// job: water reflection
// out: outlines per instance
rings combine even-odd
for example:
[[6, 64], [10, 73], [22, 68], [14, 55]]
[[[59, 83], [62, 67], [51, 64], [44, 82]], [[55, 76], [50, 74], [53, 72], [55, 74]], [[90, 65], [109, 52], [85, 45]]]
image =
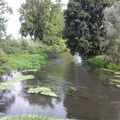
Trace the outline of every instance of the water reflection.
[[68, 95], [70, 94], [66, 94], [64, 101], [64, 106], [66, 107], [67, 111], [67, 117], [70, 118], [75, 118], [89, 120], [119, 120], [119, 116], [120, 104], [120, 90], [111, 86], [102, 84], [105, 82], [98, 79], [101, 73], [86, 69], [86, 68], [77, 67], [73, 64], [71, 64], [68, 68], [66, 72], [67, 75], [65, 76], [68, 77], [76, 86], [80, 86], [77, 88], [79, 88], [77, 92], [74, 95], [70, 96]]
[[11, 91], [7, 90], [0, 90], [0, 113], [5, 113], [7, 109], [11, 107], [11, 106], [14, 102], [15, 101], [15, 97], [12, 93], [11, 95]]

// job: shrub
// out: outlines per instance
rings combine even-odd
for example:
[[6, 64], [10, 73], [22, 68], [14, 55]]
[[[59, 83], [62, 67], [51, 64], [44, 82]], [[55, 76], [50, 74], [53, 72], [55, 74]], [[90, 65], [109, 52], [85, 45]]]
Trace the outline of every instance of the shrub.
[[112, 70], [118, 70], [119, 67], [117, 67], [119, 66], [113, 63], [108, 63], [110, 64], [106, 64], [106, 68]]
[[90, 65], [92, 67], [104, 67], [105, 65], [105, 60], [104, 56], [100, 55], [98, 56], [96, 56], [87, 60], [88, 65]]

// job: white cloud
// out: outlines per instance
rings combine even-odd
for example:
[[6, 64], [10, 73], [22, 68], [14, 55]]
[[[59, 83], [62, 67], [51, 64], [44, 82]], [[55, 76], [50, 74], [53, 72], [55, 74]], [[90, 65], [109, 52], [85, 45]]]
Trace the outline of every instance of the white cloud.
[[[20, 13], [19, 15], [18, 9], [19, 9], [21, 5], [25, 0], [5, 0], [8, 2], [9, 6], [11, 6], [13, 10], [13, 14], [11, 15], [7, 15], [8, 19], [9, 19], [7, 23], [7, 33], [10, 34], [15, 38], [19, 37], [20, 36], [19, 33], [20, 24], [19, 19]], [[62, 0], [62, 3], [66, 5], [68, 2], [68, 0]], [[63, 7], [66, 8], [66, 6]]]

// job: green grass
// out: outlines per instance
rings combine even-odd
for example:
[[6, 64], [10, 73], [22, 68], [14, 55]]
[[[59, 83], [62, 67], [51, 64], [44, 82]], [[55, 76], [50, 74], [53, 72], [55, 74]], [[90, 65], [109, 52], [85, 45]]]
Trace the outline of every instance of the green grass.
[[65, 41], [63, 39], [58, 45], [58, 43], [55, 45], [49, 46], [45, 44], [44, 43], [39, 41], [29, 40], [19, 39], [21, 40], [1, 40], [0, 43], [0, 73], [4, 73], [11, 70], [29, 70], [33, 69], [36, 70], [40, 69], [43, 64], [45, 64], [46, 60], [50, 58], [50, 59], [58, 57], [60, 52], [66, 51]]
[[119, 69], [119, 65], [118, 65], [114, 63], [107, 63], [105, 57], [103, 55], [99, 55], [88, 59], [87, 62], [89, 66], [95, 68], [99, 68], [104, 71], [109, 72], [113, 72]]
[[15, 70], [29, 70], [33, 69], [36, 70], [40, 69], [42, 65], [46, 63], [47, 57], [47, 55], [41, 52], [42, 53], [37, 54], [33, 54], [26, 52], [27, 53], [12, 54], [4, 56], [3, 61], [5, 61], [2, 65], [1, 63], [0, 70], [1, 73], [6, 71]]
[[[10, 116], [2, 118], [0, 120], [71, 120], [69, 119], [60, 119], [52, 118], [45, 116], [31, 115], [20, 115], [16, 116]], [[72, 120], [73, 120], [73, 119], [72, 118]]]
[[98, 56], [96, 56], [92, 58], [89, 58], [87, 61], [88, 65], [90, 65], [92, 67], [101, 67], [101, 68], [105, 66], [105, 60], [104, 56], [100, 55]]

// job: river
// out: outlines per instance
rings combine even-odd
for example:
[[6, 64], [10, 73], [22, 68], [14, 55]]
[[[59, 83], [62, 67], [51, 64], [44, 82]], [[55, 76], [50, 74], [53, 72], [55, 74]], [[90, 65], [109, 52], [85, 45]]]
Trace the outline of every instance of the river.
[[[25, 73], [23, 74], [33, 74], [35, 75], [35, 79], [31, 81], [25, 81], [19, 82], [16, 84], [14, 86], [11, 90], [1, 90], [0, 93], [0, 114], [1, 118], [3, 116], [19, 114], [32, 114], [45, 115], [57, 118], [70, 118], [70, 119], [74, 118], [80, 120], [120, 120], [120, 89], [114, 86], [109, 84], [108, 80], [104, 77], [103, 78], [100, 76], [110, 76], [110, 74], [94, 70], [89, 68], [85, 65], [81, 64], [75, 64], [71, 56], [66, 54], [61, 57], [62, 58], [52, 60], [39, 72], [35, 73], [31, 72]], [[29, 86], [36, 85], [40, 85], [42, 84], [48, 84], [53, 86], [59, 96], [58, 98], [54, 98], [38, 94], [27, 94], [28, 85]], [[70, 91], [69, 87], [73, 88], [72, 87], [76, 88], [76, 91]]]

